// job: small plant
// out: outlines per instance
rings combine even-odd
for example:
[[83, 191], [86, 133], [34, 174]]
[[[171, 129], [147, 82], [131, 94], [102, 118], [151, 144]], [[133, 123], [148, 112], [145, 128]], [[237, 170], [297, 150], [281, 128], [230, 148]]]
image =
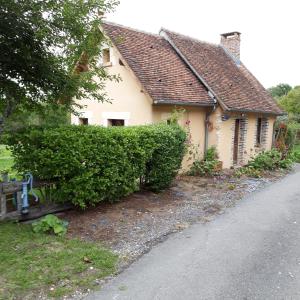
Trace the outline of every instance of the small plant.
[[237, 187], [236, 186], [235, 184], [228, 184], [227, 188], [228, 186], [228, 190], [233, 190]]
[[293, 150], [290, 154], [288, 158], [294, 161], [295, 162], [300, 163], [300, 147], [299, 145], [295, 145]]
[[248, 166], [253, 168], [257, 170], [275, 170], [279, 168], [287, 169], [288, 168], [292, 166], [293, 160], [289, 158], [283, 157], [279, 151], [275, 149], [273, 149], [269, 151], [265, 151], [259, 154], [248, 163]]
[[247, 167], [242, 167], [237, 169], [235, 172], [234, 176], [239, 178], [243, 176], [244, 175], [250, 177], [256, 178], [260, 178], [261, 176], [261, 171], [250, 166], [245, 166]]
[[215, 147], [210, 147], [207, 151], [203, 160], [198, 160], [198, 159], [194, 161], [188, 174], [192, 176], [198, 176], [213, 175], [219, 171], [219, 164], [217, 152]]
[[170, 118], [166, 121], [168, 121], [168, 124], [174, 125], [178, 124], [178, 122], [184, 115], [186, 111], [184, 108], [179, 108], [175, 107], [172, 111]]
[[50, 214], [46, 216], [33, 223], [32, 224], [33, 231], [36, 233], [54, 233], [54, 234], [59, 236], [63, 236], [66, 234], [67, 230], [68, 222], [60, 219], [57, 216]]

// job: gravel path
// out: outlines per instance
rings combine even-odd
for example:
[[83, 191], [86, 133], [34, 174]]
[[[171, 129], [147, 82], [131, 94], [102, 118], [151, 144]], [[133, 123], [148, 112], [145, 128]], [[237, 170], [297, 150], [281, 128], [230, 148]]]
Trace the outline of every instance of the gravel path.
[[70, 224], [69, 232], [70, 236], [92, 241], [101, 241], [120, 256], [120, 271], [143, 254], [147, 252], [156, 244], [165, 240], [169, 234], [182, 230], [197, 222], [206, 223], [220, 214], [224, 213], [225, 209], [232, 206], [244, 196], [265, 186], [282, 177], [284, 173], [278, 172], [259, 179], [242, 178], [238, 179], [226, 174], [212, 178], [190, 177], [180, 177], [170, 189], [158, 194], [143, 192], [136, 193], [124, 199], [120, 202], [112, 204], [103, 204], [84, 212], [69, 212], [63, 217], [69, 220]]

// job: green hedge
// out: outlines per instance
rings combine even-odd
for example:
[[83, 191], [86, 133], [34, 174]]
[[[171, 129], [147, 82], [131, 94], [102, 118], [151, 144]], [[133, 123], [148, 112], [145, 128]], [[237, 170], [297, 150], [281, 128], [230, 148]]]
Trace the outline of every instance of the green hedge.
[[55, 196], [60, 200], [69, 201], [82, 208], [92, 205], [105, 200], [114, 201], [137, 190], [142, 186], [157, 191], [166, 188], [171, 182], [180, 167], [185, 149], [186, 134], [178, 125], [170, 125], [160, 124], [156, 125], [125, 127], [113, 127], [105, 128], [97, 126], [64, 126], [57, 128], [29, 128], [10, 137], [9, 142], [15, 161], [15, 168], [21, 172], [30, 172], [36, 177], [42, 180], [52, 181], [56, 183]]

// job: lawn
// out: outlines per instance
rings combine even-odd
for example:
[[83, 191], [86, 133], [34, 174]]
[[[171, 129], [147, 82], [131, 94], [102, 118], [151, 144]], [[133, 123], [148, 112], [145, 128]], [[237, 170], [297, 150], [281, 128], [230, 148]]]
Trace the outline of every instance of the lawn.
[[17, 175], [16, 171], [12, 169], [12, 168], [14, 161], [12, 157], [11, 152], [7, 149], [5, 145], [0, 145], [0, 172], [6, 170], [8, 171], [10, 176], [13, 177], [14, 177]]
[[83, 290], [88, 288], [92, 289], [96, 285], [95, 280], [100, 279], [115, 272], [117, 257], [109, 251], [103, 248], [98, 243], [89, 243], [78, 240], [59, 237], [43, 234], [38, 234], [33, 232], [30, 225], [11, 223], [0, 223], [0, 299], [37, 299], [39, 295], [45, 295], [51, 298], [59, 298], [66, 294], [70, 294], [79, 289]]

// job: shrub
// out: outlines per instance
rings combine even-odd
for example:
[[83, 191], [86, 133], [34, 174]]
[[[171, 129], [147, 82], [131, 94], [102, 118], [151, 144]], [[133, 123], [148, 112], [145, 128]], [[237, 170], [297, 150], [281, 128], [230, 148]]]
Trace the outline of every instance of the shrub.
[[218, 158], [217, 152], [215, 147], [212, 147], [207, 150], [203, 160], [195, 160], [192, 165], [188, 174], [194, 176], [199, 176], [212, 175], [217, 172], [217, 168], [219, 163]]
[[290, 154], [289, 158], [293, 160], [295, 162], [300, 163], [300, 145], [295, 145], [293, 150], [290, 153]]
[[253, 168], [257, 170], [274, 170], [280, 168], [289, 168], [292, 164], [293, 163], [292, 159], [288, 158], [286, 158], [282, 159], [282, 155], [281, 154], [278, 150], [274, 149], [273, 149], [269, 151], [265, 151], [259, 154], [248, 163], [248, 166]]
[[283, 117], [279, 117], [275, 124], [275, 145], [278, 150], [285, 156], [291, 151], [298, 140], [300, 132], [300, 125], [299, 120], [292, 118], [293, 117], [281, 116]]
[[54, 182], [56, 187], [54, 194], [58, 200], [70, 201], [74, 204], [83, 208], [105, 200], [114, 201], [139, 189], [139, 183], [152, 190], [158, 191], [168, 186], [180, 168], [185, 149], [186, 133], [177, 125], [160, 124], [156, 125], [125, 127], [111, 127], [107, 128], [96, 126], [64, 126], [56, 128], [29, 128], [11, 136], [9, 140], [15, 161], [15, 167], [21, 172], [30, 172], [39, 179]]
[[32, 227], [34, 232], [37, 233], [52, 233], [56, 235], [61, 236], [65, 235], [67, 231], [68, 222], [60, 219], [56, 216], [51, 214], [48, 215], [32, 223]]

